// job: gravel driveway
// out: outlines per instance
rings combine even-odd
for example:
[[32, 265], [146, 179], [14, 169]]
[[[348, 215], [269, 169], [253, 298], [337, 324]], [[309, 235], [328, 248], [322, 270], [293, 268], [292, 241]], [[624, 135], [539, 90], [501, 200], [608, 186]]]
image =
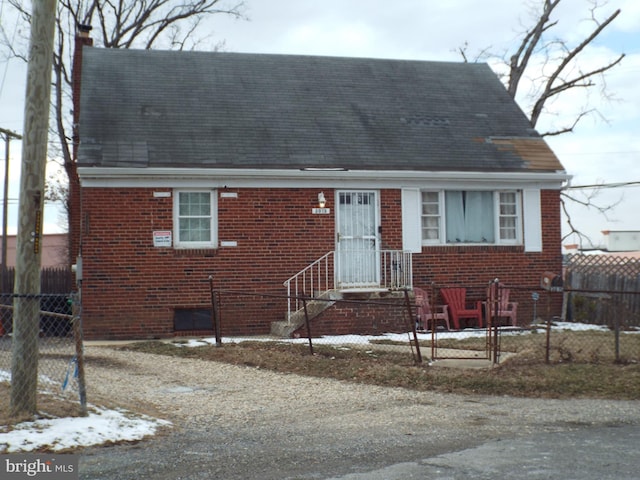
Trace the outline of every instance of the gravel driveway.
[[321, 479], [365, 472], [401, 462], [408, 462], [475, 447], [489, 441], [515, 439], [541, 433], [577, 431], [583, 429], [624, 425], [640, 425], [640, 401], [550, 400], [442, 394], [355, 384], [327, 379], [310, 378], [218, 363], [117, 350], [88, 345], [86, 373], [88, 398], [91, 403], [108, 402], [170, 420], [175, 428], [137, 444], [86, 449], [80, 461], [80, 479], [198, 479]]

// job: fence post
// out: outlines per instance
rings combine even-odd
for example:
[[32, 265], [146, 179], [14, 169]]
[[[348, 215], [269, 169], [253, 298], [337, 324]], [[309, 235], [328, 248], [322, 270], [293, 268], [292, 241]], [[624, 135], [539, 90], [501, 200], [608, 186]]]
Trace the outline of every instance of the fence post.
[[[420, 347], [417, 335], [415, 318], [412, 312], [411, 303], [408, 289], [404, 288], [405, 301], [407, 309], [409, 321], [412, 331], [414, 339], [416, 350], [416, 363], [422, 364], [422, 358], [421, 354]], [[435, 321], [432, 320], [432, 329], [435, 329]]]
[[210, 290], [212, 309], [212, 317], [215, 335], [216, 342], [216, 346], [221, 346], [222, 344], [220, 328], [220, 319], [218, 315], [216, 305], [216, 301], [215, 297], [216, 297], [213, 285], [213, 277], [211, 274], [209, 277], [210, 286]]
[[305, 316], [305, 321], [307, 332], [310, 353], [313, 357], [314, 354], [312, 340], [311, 335], [310, 322], [307, 307], [307, 302], [305, 297], [303, 296], [302, 298], [304, 314]]
[[[618, 363], [620, 362], [620, 329], [619, 308], [617, 308], [613, 310], [614, 312], [614, 324], [615, 346], [615, 362]], [[615, 300], [611, 303], [615, 305]]]
[[[489, 299], [487, 319], [490, 322], [488, 326], [489, 331], [489, 335], [493, 343], [493, 364], [498, 364], [500, 355], [498, 322], [499, 306], [503, 292], [498, 278], [493, 279], [493, 288], [490, 287], [491, 294]], [[493, 306], [494, 310], [493, 315], [490, 314], [491, 306]], [[495, 319], [492, 326], [491, 322], [492, 318]]]
[[[437, 345], [436, 326], [434, 316], [433, 309], [431, 311], [432, 318], [431, 316], [432, 323], [431, 334], [431, 359], [435, 360], [437, 356]], [[435, 282], [432, 281], [430, 285], [429, 297], [433, 305], [437, 304], [436, 303], [437, 294], [436, 289]]]
[[551, 300], [551, 292], [547, 290], [547, 305], [546, 336], [546, 352], [545, 361], [548, 365], [550, 362], [550, 346], [551, 324], [550, 306]]
[[83, 334], [82, 322], [81, 291], [80, 281], [79, 284], [79, 290], [77, 294], [72, 297], [72, 315], [73, 329], [75, 344], [75, 352], [78, 371], [78, 379], [79, 397], [81, 409], [81, 416], [87, 416], [87, 402], [86, 393], [85, 372], [84, 368], [85, 364], [84, 359]]

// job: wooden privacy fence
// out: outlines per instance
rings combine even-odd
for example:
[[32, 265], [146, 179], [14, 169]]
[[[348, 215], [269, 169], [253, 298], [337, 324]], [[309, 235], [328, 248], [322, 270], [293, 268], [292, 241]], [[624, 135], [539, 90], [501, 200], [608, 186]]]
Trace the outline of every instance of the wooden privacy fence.
[[591, 255], [577, 254], [568, 257], [565, 273], [565, 287], [568, 292], [567, 311], [567, 319], [575, 321], [612, 326], [616, 323], [622, 326], [640, 326], [640, 258], [603, 255]]
[[[41, 293], [52, 294], [69, 294], [73, 289], [73, 274], [70, 268], [66, 267], [56, 268], [58, 267], [50, 267], [41, 269]], [[11, 267], [4, 269], [0, 268], [0, 277], [1, 293], [14, 293], [13, 290], [15, 275], [15, 267]]]

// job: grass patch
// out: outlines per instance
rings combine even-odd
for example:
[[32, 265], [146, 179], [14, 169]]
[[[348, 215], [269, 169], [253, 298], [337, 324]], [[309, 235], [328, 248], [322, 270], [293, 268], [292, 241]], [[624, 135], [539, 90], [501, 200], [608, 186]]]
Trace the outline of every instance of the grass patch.
[[[244, 342], [236, 344], [225, 344], [221, 347], [209, 346], [185, 347], [163, 342], [142, 342], [125, 346], [120, 348], [143, 352], [199, 359], [282, 372], [384, 386], [453, 393], [521, 396], [544, 398], [581, 398], [640, 399], [640, 364], [580, 363], [575, 362], [546, 364], [537, 357], [533, 360], [523, 348], [524, 354], [490, 369], [469, 369], [434, 367], [425, 364], [415, 365], [408, 348], [388, 351], [382, 348], [351, 348], [323, 345], [314, 346], [314, 356], [310, 355], [307, 345], [273, 342]], [[459, 341], [466, 349], [474, 345], [472, 340]]]
[[[551, 363], [565, 363], [569, 362], [586, 363], [612, 363], [616, 361], [615, 341], [613, 332], [591, 331], [553, 331], [550, 338], [549, 359]], [[526, 356], [528, 363], [546, 359], [546, 347], [547, 337], [544, 329], [530, 333], [515, 335], [501, 335], [500, 340], [500, 348], [502, 352], [517, 353]], [[619, 363], [629, 363], [633, 360], [637, 361], [640, 355], [640, 334], [622, 334], [619, 338]], [[438, 340], [438, 348], [445, 348], [484, 351], [486, 344], [486, 338], [477, 338], [447, 339]], [[425, 348], [431, 344], [425, 343]]]

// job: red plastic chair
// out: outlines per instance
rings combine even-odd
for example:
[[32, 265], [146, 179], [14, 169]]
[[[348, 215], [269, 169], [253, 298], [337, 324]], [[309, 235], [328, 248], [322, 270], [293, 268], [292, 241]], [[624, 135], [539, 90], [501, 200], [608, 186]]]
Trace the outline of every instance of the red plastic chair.
[[476, 302], [473, 306], [467, 305], [466, 296], [466, 288], [459, 287], [461, 288], [444, 288], [440, 290], [442, 296], [449, 308], [449, 312], [453, 321], [454, 328], [458, 330], [460, 329], [460, 320], [465, 319], [471, 319], [476, 320], [479, 328], [482, 328], [483, 324], [482, 317], [482, 302]]
[[517, 311], [518, 303], [509, 301], [510, 289], [505, 287], [501, 284], [492, 283], [487, 290], [487, 297], [488, 299], [486, 303], [488, 309], [487, 314], [494, 318], [508, 318], [512, 326], [517, 326]]
[[420, 288], [414, 287], [415, 300], [417, 311], [417, 324], [419, 329], [429, 330], [429, 322], [431, 322], [432, 328], [436, 328], [436, 321], [442, 321], [446, 325], [446, 329], [450, 330], [449, 314], [448, 313], [448, 305], [436, 305], [432, 307], [429, 301], [429, 297], [428, 292]]

